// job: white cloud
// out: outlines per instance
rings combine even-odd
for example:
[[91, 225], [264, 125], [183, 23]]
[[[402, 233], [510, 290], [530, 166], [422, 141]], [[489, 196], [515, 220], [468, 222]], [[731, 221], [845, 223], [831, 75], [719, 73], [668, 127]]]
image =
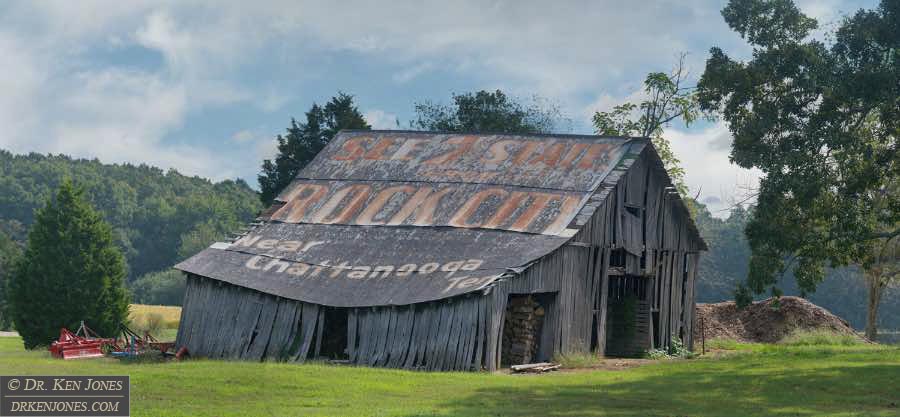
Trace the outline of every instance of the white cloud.
[[22, 147], [29, 136], [35, 133], [40, 121], [38, 103], [42, 85], [47, 77], [45, 66], [34, 57], [30, 51], [15, 38], [0, 32], [0, 55], [10, 65], [0, 65], [0, 123], [2, 130], [0, 137], [0, 147], [5, 148]]
[[264, 159], [273, 159], [278, 155], [277, 142], [274, 138], [270, 138], [257, 140], [254, 146], [254, 151], [257, 157], [251, 165], [252, 165], [254, 169], [258, 169]]
[[236, 142], [241, 143], [248, 142], [254, 139], [255, 136], [254, 133], [249, 130], [242, 130], [235, 133], [231, 136], [231, 139]]
[[273, 132], [272, 134], [263, 133], [262, 129], [255, 129], [253, 130], [244, 130], [236, 133], [234, 137], [241, 136], [245, 145], [246, 150], [241, 157], [230, 161], [231, 167], [235, 172], [243, 174], [244, 177], [251, 186], [257, 185], [256, 176], [260, 171], [263, 159], [274, 160], [278, 154], [276, 136]]
[[389, 113], [379, 109], [372, 109], [364, 113], [363, 116], [367, 122], [372, 128], [377, 130], [379, 129], [384, 130], [397, 129], [397, 114]]
[[751, 190], [756, 188], [762, 173], [756, 169], [748, 170], [728, 162], [732, 138], [724, 123], [720, 122], [699, 131], [686, 132], [678, 129], [667, 129], [665, 135], [686, 172], [685, 179], [693, 195], [699, 192], [699, 200], [707, 203], [712, 214], [723, 218], [728, 215], [729, 207], [749, 196]]
[[273, 89], [269, 89], [262, 97], [257, 99], [256, 103], [258, 107], [267, 112], [272, 112], [280, 109], [290, 101], [291, 97], [286, 94], [276, 91]]
[[[375, 55], [409, 68], [397, 71], [397, 80], [402, 82], [433, 65], [484, 75], [525, 86], [531, 91], [554, 97], [592, 87], [609, 79], [630, 78], [635, 67], [667, 65], [676, 52], [691, 49], [690, 39], [700, 37], [727, 42], [734, 39], [718, 14], [720, 2], [712, 0], [637, 2], [614, 0], [588, 2], [498, 1], [488, 4], [475, 0], [454, 2], [395, 1], [390, 7], [363, 1], [351, 1], [338, 8], [332, 2], [318, 1], [216, 2], [214, 6], [200, 2], [139, 2], [127, 7], [101, 2], [20, 3], [19, 16], [34, 15], [62, 28], [69, 34], [110, 38], [109, 32], [137, 26], [132, 39], [144, 46], [162, 52], [173, 72], [194, 72], [241, 64], [254, 50], [273, 43], [286, 52], [303, 48], [340, 49]], [[706, 45], [694, 57], [701, 63]]]
[[191, 35], [176, 28], [176, 24], [167, 12], [161, 11], [154, 11], [147, 17], [143, 26], [137, 29], [135, 36], [138, 43], [148, 48], [155, 49], [163, 53], [170, 65], [175, 68], [188, 66], [192, 48], [194, 48]]
[[188, 144], [164, 143], [165, 135], [183, 125], [187, 103], [185, 87], [164, 80], [155, 75], [137, 71], [126, 71], [113, 69], [78, 74], [74, 77], [77, 82], [69, 94], [61, 98], [55, 107], [58, 117], [49, 123], [49, 136], [40, 146], [46, 151], [82, 157], [96, 157], [106, 162], [143, 162], [165, 168], [174, 167], [187, 174], [207, 176], [216, 179], [228, 178], [237, 174], [228, 169], [229, 163], [213, 151]]
[[[240, 86], [216, 77], [193, 77], [197, 55], [194, 51], [196, 43], [191, 36], [179, 31], [167, 14], [139, 7], [125, 8], [88, 2], [82, 5], [94, 13], [68, 9], [68, 4], [58, 3], [59, 8], [47, 7], [48, 3], [13, 4], [8, 14], [0, 15], [0, 23], [16, 20], [0, 33], [0, 54], [8, 64], [0, 68], [0, 125], [5, 126], [0, 138], [0, 147], [17, 152], [42, 152], [63, 153], [76, 157], [98, 158], [105, 162], [147, 163], [165, 168], [176, 168], [185, 173], [219, 179], [240, 175], [223, 155], [205, 147], [168, 140], [168, 136], [182, 127], [189, 114], [206, 106], [213, 106], [251, 99]], [[158, 71], [111, 65], [103, 66], [82, 57], [88, 51], [108, 45], [119, 49], [138, 37], [144, 46], [159, 49], [166, 59], [166, 67]], [[64, 15], [70, 13], [68, 23], [48, 32], [30, 32], [17, 26], [30, 19], [38, 26], [54, 26]], [[21, 19], [26, 9], [36, 14]], [[146, 16], [146, 25], [135, 28]]]
[[[0, 53], [6, 65], [0, 66], [0, 146], [17, 151], [67, 152], [77, 156], [97, 156], [110, 161], [148, 162], [217, 178], [259, 163], [227, 161], [221, 147], [190, 145], [172, 139], [193, 115], [218, 106], [244, 104], [271, 114], [299, 97], [296, 89], [282, 87], [313, 73], [315, 82], [336, 81], [319, 63], [338, 50], [352, 55], [349, 65], [366, 65], [371, 61], [388, 74], [371, 81], [405, 83], [437, 69], [480, 86], [495, 86], [524, 97], [535, 93], [561, 103], [565, 112], [588, 120], [593, 111], [637, 96], [644, 73], [668, 69], [681, 51], [690, 51], [688, 66], [700, 71], [708, 47], [714, 43], [746, 54], [747, 48], [725, 25], [719, 13], [722, 0], [659, 0], [652, 2], [601, 0], [592, 2], [498, 1], [421, 2], [409, 0], [392, 1], [390, 7], [361, 0], [350, 0], [339, 7], [328, 1], [149, 1], [50, 0], [37, 2], [15, 1], [4, 5], [0, 14]], [[96, 60], [96, 51], [133, 48], [158, 52], [162, 65], [136, 68]], [[241, 150], [272, 156], [273, 141], [263, 134], [241, 143]], [[373, 127], [395, 128], [396, 114], [378, 108], [365, 113]], [[817, 16], [833, 16], [835, 0], [804, 0], [801, 5]], [[247, 81], [276, 76], [263, 83], [269, 89]]]
[[820, 25], [829, 23], [840, 16], [838, 14], [854, 11], [852, 10], [842, 10], [840, 1], [836, 0], [798, 0], [797, 4], [801, 11], [808, 16], [817, 19]]
[[[421, 61], [438, 60], [447, 68], [464, 68], [466, 72], [489, 74], [514, 84], [527, 85], [530, 91], [553, 97], [577, 92], [584, 88], [595, 88], [606, 80], [631, 78], [633, 69], [661, 65], [668, 67], [675, 52], [691, 49], [690, 40], [697, 37], [727, 42], [735, 40], [718, 14], [721, 3], [712, 1], [683, 1], [667, 0], [652, 2], [608, 1], [549, 3], [539, 1], [496, 2], [489, 4], [478, 1], [441, 2], [424, 5], [419, 2], [393, 2], [390, 8], [359, 2], [340, 8], [327, 8], [320, 4], [307, 3], [301, 7], [307, 14], [296, 16], [296, 24], [302, 24], [325, 46], [388, 56], [395, 61], [415, 66]], [[701, 63], [708, 44], [695, 51], [695, 63]]]
[[405, 83], [434, 68], [434, 64], [430, 62], [424, 62], [417, 65], [403, 69], [392, 76], [393, 81], [399, 83]]
[[30, 46], [27, 41], [0, 33], [0, 54], [15, 64], [0, 68], [0, 122], [4, 129], [0, 136], [0, 147], [16, 152], [39, 152], [64, 153], [75, 157], [98, 158], [106, 162], [121, 162], [146, 163], [166, 168], [174, 167], [186, 173], [223, 179], [237, 174], [222, 168], [228, 166], [227, 161], [209, 150], [190, 145], [164, 142], [166, 134], [181, 126], [187, 113], [188, 104], [184, 87], [157, 74], [132, 69], [106, 68], [70, 72], [68, 66], [59, 63], [54, 55]]
[[640, 86], [636, 86], [631, 92], [623, 97], [615, 96], [606, 93], [602, 94], [584, 108], [581, 112], [581, 116], [586, 120], [590, 120], [596, 112], [610, 112], [615, 106], [627, 103], [637, 104], [648, 98], [647, 94]]

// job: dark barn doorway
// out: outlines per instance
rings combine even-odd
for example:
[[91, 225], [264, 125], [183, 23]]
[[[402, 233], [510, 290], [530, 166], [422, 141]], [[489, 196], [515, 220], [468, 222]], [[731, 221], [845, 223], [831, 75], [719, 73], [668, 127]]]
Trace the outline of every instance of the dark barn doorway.
[[327, 307], [323, 307], [323, 326], [321, 346], [317, 356], [335, 360], [344, 360], [349, 359], [348, 350], [348, 308]]
[[646, 277], [626, 275], [610, 277], [608, 291], [606, 356], [631, 357], [640, 357], [651, 348], [651, 318], [650, 305], [648, 300], [649, 292], [652, 288], [653, 280]]

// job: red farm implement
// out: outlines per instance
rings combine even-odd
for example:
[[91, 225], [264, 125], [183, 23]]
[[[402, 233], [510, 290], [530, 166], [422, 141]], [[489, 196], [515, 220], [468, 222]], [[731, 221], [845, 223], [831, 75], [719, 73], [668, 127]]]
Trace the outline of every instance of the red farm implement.
[[121, 338], [115, 340], [115, 344], [111, 346], [110, 355], [117, 358], [124, 359], [133, 358], [150, 353], [158, 352], [164, 356], [171, 356], [174, 354], [169, 351], [174, 347], [174, 342], [161, 342], [156, 339], [147, 332], [142, 336], [124, 325], [121, 328]]
[[53, 342], [49, 348], [52, 356], [63, 359], [68, 359], [102, 357], [107, 353], [116, 358], [134, 358], [157, 350], [164, 356], [173, 356], [172, 350], [175, 342], [160, 342], [147, 332], [142, 336], [125, 326], [121, 326], [121, 336], [116, 338], [102, 338], [82, 322], [78, 330], [74, 333], [65, 328], [61, 329], [59, 339]]
[[96, 333], [81, 322], [79, 329], [74, 333], [65, 328], [61, 328], [59, 339], [50, 345], [49, 350], [52, 356], [66, 360], [71, 359], [101, 357], [104, 355], [104, 346], [111, 346], [115, 344], [115, 339], [100, 338]]

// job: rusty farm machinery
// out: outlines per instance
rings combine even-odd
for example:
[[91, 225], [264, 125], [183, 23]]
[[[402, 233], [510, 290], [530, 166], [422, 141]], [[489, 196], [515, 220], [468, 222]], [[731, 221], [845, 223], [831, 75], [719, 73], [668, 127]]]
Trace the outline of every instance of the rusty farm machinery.
[[178, 360], [187, 352], [171, 352], [174, 348], [174, 342], [167, 342], [159, 341], [147, 332], [141, 335], [124, 325], [120, 326], [120, 336], [113, 338], [102, 338], [82, 321], [77, 331], [73, 333], [65, 327], [61, 329], [59, 338], [50, 345], [49, 350], [53, 357], [67, 360], [73, 359], [103, 357], [107, 355], [118, 358], [134, 358], [150, 354], [160, 354], [164, 356], [175, 356]]

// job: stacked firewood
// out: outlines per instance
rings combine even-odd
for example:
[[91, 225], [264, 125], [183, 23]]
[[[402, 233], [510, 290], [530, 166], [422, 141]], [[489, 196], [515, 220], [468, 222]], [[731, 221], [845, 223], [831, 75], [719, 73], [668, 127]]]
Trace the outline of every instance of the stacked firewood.
[[539, 335], [538, 331], [543, 321], [544, 309], [530, 296], [523, 296], [510, 298], [504, 325], [502, 358], [506, 364], [522, 364], [531, 362], [537, 353]]

